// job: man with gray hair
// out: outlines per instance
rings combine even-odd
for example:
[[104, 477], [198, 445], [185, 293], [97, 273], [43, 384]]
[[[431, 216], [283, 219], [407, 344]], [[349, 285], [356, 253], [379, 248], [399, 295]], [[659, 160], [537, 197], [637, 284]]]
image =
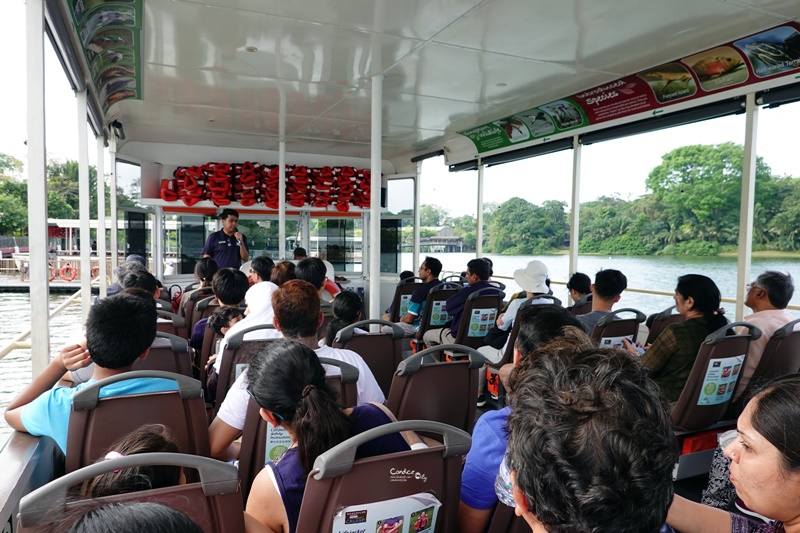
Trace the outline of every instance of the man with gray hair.
[[147, 272], [146, 261], [141, 255], [136, 254], [132, 254], [127, 256], [124, 263], [114, 270], [117, 281], [109, 286], [107, 289], [107, 296], [111, 296], [120, 292], [123, 290], [121, 281], [129, 274], [139, 272]]
[[744, 367], [740, 376], [733, 400], [738, 400], [748, 386], [755, 370], [760, 361], [767, 343], [776, 330], [796, 318], [785, 310], [793, 295], [794, 287], [791, 275], [775, 271], [766, 271], [759, 275], [754, 282], [748, 284], [744, 304], [755, 312], [744, 317], [744, 321], [753, 324], [762, 331], [761, 337], [750, 342]]

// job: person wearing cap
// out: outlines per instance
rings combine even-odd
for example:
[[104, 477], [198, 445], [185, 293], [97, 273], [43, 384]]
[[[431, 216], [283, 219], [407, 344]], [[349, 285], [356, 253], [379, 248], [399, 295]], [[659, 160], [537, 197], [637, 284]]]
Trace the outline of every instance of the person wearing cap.
[[218, 217], [222, 224], [222, 229], [209, 235], [203, 249], [203, 257], [213, 258], [217, 263], [219, 269], [231, 267], [238, 269], [244, 261], [248, 261], [249, 253], [246, 237], [237, 230], [239, 215], [236, 210], [225, 208]]
[[[513, 275], [515, 281], [523, 291], [524, 295], [513, 300], [508, 306], [507, 310], [498, 316], [495, 326], [500, 330], [510, 332], [520, 308], [527, 300], [549, 294], [549, 288], [546, 283], [548, 276], [548, 270], [545, 264], [538, 260], [531, 260], [524, 269], [517, 269]], [[490, 363], [496, 364], [501, 360], [507, 348], [508, 342], [508, 336], [503, 348], [499, 349], [489, 346], [483, 346], [478, 349]], [[485, 372], [479, 372], [479, 394], [478, 401], [479, 407], [485, 405], [484, 394], [486, 378]], [[548, 299], [532, 300], [531, 305], [553, 303]]]

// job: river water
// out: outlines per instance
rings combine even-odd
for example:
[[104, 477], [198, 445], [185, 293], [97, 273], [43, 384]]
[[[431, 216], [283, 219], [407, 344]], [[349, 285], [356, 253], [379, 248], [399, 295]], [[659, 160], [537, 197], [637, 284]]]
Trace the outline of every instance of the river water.
[[[593, 278], [596, 271], [602, 268], [615, 268], [627, 275], [629, 287], [673, 291], [678, 276], [689, 273], [705, 274], [714, 279], [724, 296], [734, 297], [737, 277], [737, 258], [719, 257], [632, 257], [580, 256], [578, 269]], [[30, 350], [18, 350], [0, 361], [0, 412], [31, 379]], [[21, 293], [0, 293], [0, 347], [29, 327], [30, 315], [29, 295]], [[495, 275], [512, 276], [514, 269], [523, 268], [532, 259], [539, 259], [547, 265], [552, 280], [565, 282], [569, 276], [569, 260], [567, 255], [547, 256], [489, 256], [494, 262]], [[50, 322], [51, 338], [51, 355], [55, 355], [66, 342], [81, 331], [79, 304], [73, 304]], [[632, 307], [649, 314], [673, 305], [672, 297], [624, 293], [617, 307]], [[751, 280], [764, 270], [777, 270], [791, 273], [796, 280], [800, 280], [800, 259], [759, 259], [752, 260]], [[460, 272], [466, 269], [466, 263], [475, 256], [471, 253], [430, 254], [440, 259], [446, 271]], [[401, 269], [416, 272], [418, 267], [413, 265], [411, 253], [403, 253], [401, 259]], [[0, 416], [0, 449], [11, 432]], [[567, 295], [564, 285], [553, 284], [554, 295], [566, 303]], [[507, 296], [520, 290], [513, 280], [504, 280]], [[51, 310], [63, 302], [68, 296], [53, 294], [51, 298]], [[734, 304], [724, 304], [727, 316], [732, 319], [734, 312]], [[800, 305], [800, 289], [792, 299], [791, 304]]]

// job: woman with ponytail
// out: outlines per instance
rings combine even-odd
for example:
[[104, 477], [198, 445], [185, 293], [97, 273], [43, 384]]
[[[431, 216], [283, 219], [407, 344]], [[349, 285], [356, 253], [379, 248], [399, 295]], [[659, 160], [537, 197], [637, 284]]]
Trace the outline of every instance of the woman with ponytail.
[[[361, 318], [363, 303], [359, 295], [353, 291], [342, 291], [334, 297], [332, 305], [332, 311], [335, 318], [329, 325], [324, 342], [325, 345], [332, 346], [337, 333], [342, 329], [360, 320]], [[357, 328], [355, 334], [363, 334], [367, 332]]]
[[[706, 336], [729, 323], [724, 316], [724, 310], [720, 308], [721, 297], [719, 289], [711, 279], [705, 276], [696, 274], [688, 274], [678, 278], [674, 298], [676, 309], [687, 320], [669, 326], [660, 334], [642, 356], [642, 362], [650, 369], [650, 377], [657, 383], [663, 394], [671, 403], [677, 401], [690, 374], [700, 347]], [[626, 343], [629, 350], [638, 353], [630, 343]]]
[[[352, 436], [396, 420], [391, 412], [381, 404], [371, 403], [345, 409], [338, 404], [335, 395], [325, 381], [325, 372], [313, 350], [304, 344], [293, 341], [273, 341], [255, 359], [248, 369], [249, 392], [260, 407], [261, 416], [274, 427], [281, 426], [288, 432], [294, 444], [277, 460], [269, 462], [255, 479], [247, 503], [247, 513], [266, 525], [272, 532], [295, 533], [307, 477], [317, 456]], [[409, 450], [409, 442], [419, 441], [415, 434], [394, 433], [371, 441], [357, 448], [356, 459], [360, 458]]]

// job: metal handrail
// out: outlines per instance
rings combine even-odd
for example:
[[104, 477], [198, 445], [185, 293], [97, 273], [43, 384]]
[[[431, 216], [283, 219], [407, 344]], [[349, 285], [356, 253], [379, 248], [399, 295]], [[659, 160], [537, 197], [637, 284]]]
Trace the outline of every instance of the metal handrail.
[[[0, 350], [0, 360], [13, 351], [19, 349], [30, 349], [31, 345], [30, 342], [24, 342], [31, 334], [31, 328], [20, 334], [1, 349]], [[64, 302], [54, 309], [49, 316], [50, 320], [70, 305], [80, 300], [82, 290], [81, 288]], [[92, 283], [99, 281], [99, 277], [92, 280]]]

